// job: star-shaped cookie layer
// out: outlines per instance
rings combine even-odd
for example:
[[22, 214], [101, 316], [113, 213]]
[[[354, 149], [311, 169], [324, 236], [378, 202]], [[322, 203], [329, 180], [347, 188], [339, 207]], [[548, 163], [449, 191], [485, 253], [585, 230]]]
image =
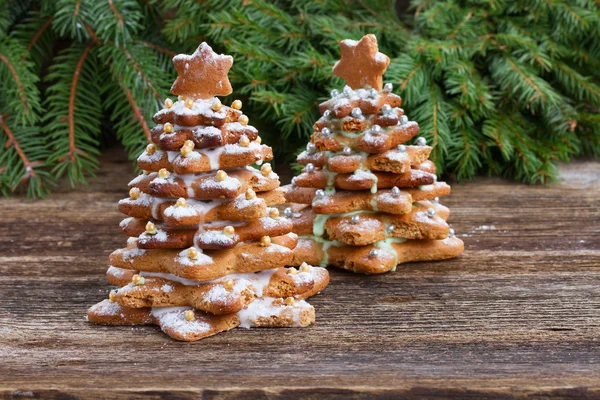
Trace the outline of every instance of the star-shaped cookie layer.
[[171, 93], [188, 97], [194, 99], [207, 99], [217, 95], [228, 95], [233, 91], [227, 75], [233, 63], [233, 58], [228, 55], [219, 55], [215, 53], [209, 45], [203, 42], [192, 55], [179, 54], [173, 58], [173, 63], [177, 71], [178, 76], [171, 88]]
[[360, 41], [344, 40], [340, 43], [341, 59], [333, 66], [333, 72], [338, 76], [344, 79], [349, 86], [353, 89], [365, 88], [369, 86], [378, 90], [382, 89], [382, 76], [386, 70], [390, 60], [385, 54], [378, 52], [378, 46], [376, 37], [372, 33], [362, 37]]

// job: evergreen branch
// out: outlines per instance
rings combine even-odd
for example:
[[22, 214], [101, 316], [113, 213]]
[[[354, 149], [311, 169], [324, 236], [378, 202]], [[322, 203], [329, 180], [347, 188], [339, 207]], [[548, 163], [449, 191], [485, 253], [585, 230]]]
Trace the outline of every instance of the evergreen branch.
[[0, 59], [9, 69], [12, 76], [18, 87], [19, 96], [21, 101], [24, 112], [26, 117], [28, 117], [30, 112], [26, 95], [23, 84], [14, 66], [10, 61], [4, 54], [0, 53]]
[[133, 97], [131, 90], [127, 88], [126, 92], [126, 97], [130, 105], [135, 118], [140, 124], [146, 138], [148, 142], [152, 141], [151, 139], [150, 130], [146, 121]]
[[0, 88], [3, 92], [3, 96], [0, 99], [0, 107], [8, 107], [6, 113], [10, 113], [16, 120], [20, 120], [22, 124], [30, 124], [35, 123], [38, 118], [37, 112], [41, 110], [40, 104], [39, 91], [36, 84], [39, 79], [33, 70], [33, 63], [22, 59], [26, 52], [25, 48], [14, 38], [7, 38], [0, 42]]
[[[47, 20], [42, 26], [35, 34], [27, 46], [26, 49], [28, 53], [30, 52], [42, 35], [51, 25], [54, 20], [54, 16], [50, 16]], [[26, 56], [23, 57], [26, 58]]]
[[68, 124], [69, 146], [69, 157], [72, 162], [76, 162], [75, 156], [77, 153], [85, 155], [85, 153], [76, 147], [75, 138], [75, 109], [76, 105], [75, 102], [77, 91], [77, 86], [82, 68], [89, 54], [93, 47], [93, 43], [87, 46], [77, 62], [73, 75], [71, 83], [68, 105]]
[[142, 40], [138, 40], [137, 42], [151, 48], [164, 54], [171, 57], [173, 57], [178, 54], [174, 52], [152, 43]]
[[11, 146], [14, 148], [25, 167], [27, 172], [23, 179], [26, 181], [30, 177], [37, 177], [34, 167], [43, 164], [39, 161], [31, 162], [21, 147], [14, 134], [6, 123], [4, 115], [0, 114], [0, 125], [7, 136], [8, 140], [3, 147], [8, 148]]
[[51, 140], [52, 154], [49, 161], [54, 164], [52, 171], [59, 178], [66, 173], [71, 185], [86, 182], [86, 175], [92, 175], [98, 164], [96, 156], [99, 152], [97, 138], [100, 132], [100, 119], [102, 115], [100, 92], [101, 86], [97, 70], [98, 66], [94, 51], [96, 44], [92, 42], [85, 46], [74, 45], [62, 51], [55, 59], [55, 63], [51, 66], [47, 78], [53, 84], [47, 89], [46, 106], [48, 110], [45, 116], [43, 129]]

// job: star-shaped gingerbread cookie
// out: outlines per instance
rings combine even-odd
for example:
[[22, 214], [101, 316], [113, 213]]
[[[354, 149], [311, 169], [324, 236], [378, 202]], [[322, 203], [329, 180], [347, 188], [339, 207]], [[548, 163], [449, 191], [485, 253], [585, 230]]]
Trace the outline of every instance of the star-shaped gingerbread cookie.
[[228, 78], [228, 73], [233, 63], [233, 58], [228, 55], [216, 54], [208, 44], [203, 42], [192, 55], [179, 54], [173, 58], [173, 63], [177, 71], [178, 76], [171, 88], [171, 93], [188, 97], [195, 100], [200, 99], [207, 99], [217, 95], [228, 95], [232, 92], [232, 88]]
[[344, 79], [349, 86], [353, 89], [364, 88], [368, 86], [378, 90], [382, 89], [382, 76], [386, 70], [391, 60], [385, 54], [378, 52], [378, 46], [376, 37], [372, 34], [367, 34], [361, 38], [358, 42], [351, 40], [344, 40], [340, 43], [341, 59], [333, 66], [333, 72], [338, 76]]

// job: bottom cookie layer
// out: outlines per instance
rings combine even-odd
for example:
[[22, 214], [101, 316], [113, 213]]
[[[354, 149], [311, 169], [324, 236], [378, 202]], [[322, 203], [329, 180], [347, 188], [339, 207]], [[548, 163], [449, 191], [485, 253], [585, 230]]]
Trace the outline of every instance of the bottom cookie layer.
[[[274, 298], [264, 297], [254, 301], [246, 308], [236, 313], [217, 316], [195, 310], [191, 307], [131, 308], [124, 307], [107, 299], [91, 307], [88, 311], [87, 316], [89, 321], [97, 324], [110, 325], [158, 325], [164, 333], [174, 339], [184, 341], [194, 341], [239, 327], [247, 328], [256, 327], [304, 327], [313, 323], [315, 319], [315, 312], [313, 307], [304, 300], [296, 301], [289, 304], [281, 298]], [[193, 316], [188, 312], [193, 311]]]

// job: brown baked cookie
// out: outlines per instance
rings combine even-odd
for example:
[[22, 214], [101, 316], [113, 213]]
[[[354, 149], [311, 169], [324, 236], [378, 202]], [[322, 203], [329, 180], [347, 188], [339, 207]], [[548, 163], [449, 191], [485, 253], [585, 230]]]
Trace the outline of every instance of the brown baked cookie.
[[148, 171], [157, 172], [162, 169], [179, 174], [188, 174], [209, 172], [221, 169], [228, 169], [244, 167], [254, 163], [260, 163], [273, 159], [273, 154], [271, 148], [253, 141], [246, 146], [238, 144], [230, 144], [212, 149], [191, 150], [184, 155], [180, 152], [168, 152], [155, 149], [153, 144], [148, 145], [147, 149], [138, 157], [137, 162], [139, 168]]
[[303, 300], [286, 303], [283, 299], [263, 298], [252, 302], [249, 307], [237, 313], [218, 316], [194, 310], [190, 308], [175, 307], [155, 308], [127, 308], [107, 299], [91, 307], [88, 311], [87, 316], [89, 321], [97, 324], [112, 325], [158, 325], [162, 331], [175, 340], [188, 341], [194, 341], [226, 331], [239, 326], [246, 328], [255, 327], [274, 327], [307, 326], [313, 323], [315, 318], [314, 308]]
[[267, 212], [267, 205], [274, 205], [269, 203], [269, 196], [274, 196], [277, 200], [282, 195], [277, 192], [265, 192], [265, 199], [258, 197], [253, 191], [231, 200], [217, 200], [203, 201], [190, 199], [182, 201], [152, 197], [144, 193], [140, 193], [132, 197], [120, 200], [118, 205], [121, 212], [129, 216], [142, 219], [163, 221], [167, 224], [173, 226], [191, 226], [207, 222], [220, 220], [241, 221], [264, 217]]
[[377, 274], [395, 270], [396, 265], [408, 262], [442, 260], [457, 257], [464, 251], [464, 243], [454, 235], [442, 240], [408, 240], [403, 242], [391, 243], [380, 247], [376, 244], [365, 246], [337, 246], [329, 242], [316, 241], [307, 236], [300, 239], [298, 245], [294, 250], [293, 266], [305, 261], [313, 264], [331, 265], [358, 273]]
[[152, 142], [160, 146], [161, 150], [172, 151], [179, 151], [189, 139], [194, 144], [194, 148], [200, 149], [220, 147], [229, 144], [235, 144], [246, 140], [253, 141], [258, 138], [258, 132], [255, 127], [235, 121], [236, 122], [228, 122], [217, 128], [211, 125], [207, 126], [176, 126], [159, 124], [150, 130]]
[[156, 276], [146, 273], [135, 275], [134, 282], [126, 282], [123, 287], [111, 293], [111, 299], [123, 306], [132, 308], [153, 307], [189, 306], [216, 315], [235, 313], [246, 307], [257, 298], [264, 297], [284, 298], [291, 297], [297, 300], [309, 297], [323, 290], [329, 282], [329, 275], [326, 269], [304, 265], [298, 271], [295, 267], [264, 271], [258, 273], [231, 275], [225, 278], [207, 282], [183, 280], [179, 278], [162, 274]]
[[435, 175], [419, 170], [409, 170], [402, 174], [398, 174], [386, 172], [372, 172], [364, 170], [358, 170], [350, 174], [337, 174], [317, 169], [309, 171], [305, 168], [301, 174], [294, 178], [294, 184], [301, 187], [307, 187], [323, 189], [332, 186], [338, 189], [353, 191], [361, 190], [384, 189], [395, 187], [414, 187], [424, 185], [432, 184], [436, 179]]
[[290, 264], [292, 256], [291, 250], [297, 244], [297, 235], [291, 233], [273, 238], [266, 236], [259, 242], [242, 243], [230, 249], [202, 251], [193, 247], [185, 250], [177, 249], [154, 249], [146, 250], [137, 248], [134, 241], [128, 241], [128, 247], [114, 251], [109, 258], [111, 265], [120, 268], [151, 272], [169, 273], [183, 278], [197, 280], [209, 280], [232, 274], [263, 271], [264, 270], [282, 267]]
[[345, 147], [369, 153], [382, 153], [408, 141], [419, 133], [419, 127], [417, 123], [412, 121], [403, 125], [401, 124], [391, 127], [382, 128], [377, 131], [370, 129], [366, 130], [362, 134], [347, 136], [332, 133], [325, 130], [315, 131], [311, 137], [311, 141], [316, 147], [317, 151], [342, 151]]
[[338, 76], [344, 79], [349, 86], [353, 89], [357, 89], [366, 87], [370, 87], [380, 91], [382, 87], [382, 76], [391, 60], [385, 54], [378, 52], [378, 46], [376, 37], [372, 34], [367, 34], [357, 41], [347, 39], [340, 42], [341, 59], [333, 66], [333, 72]]
[[329, 193], [320, 189], [300, 187], [291, 185], [284, 186], [286, 200], [291, 203], [311, 204], [315, 213], [322, 214], [342, 213], [360, 210], [385, 212], [395, 214], [405, 214], [411, 211], [413, 201], [432, 200], [437, 197], [449, 195], [451, 191], [450, 186], [444, 182], [434, 182], [433, 184], [412, 188], [385, 190], [378, 190], [377, 194], [369, 191], [352, 191]]
[[263, 171], [250, 167], [236, 169], [226, 172], [222, 170], [201, 174], [174, 175], [163, 171], [163, 178], [159, 174], [147, 183], [145, 179], [139, 182], [148, 187], [144, 192], [156, 197], [179, 197], [203, 200], [216, 199], [233, 199], [250, 189], [256, 192], [263, 192], [273, 190], [279, 187], [279, 176], [273, 172], [269, 164], [263, 164]]
[[[395, 238], [437, 240], [447, 238], [449, 228], [443, 216], [448, 214], [448, 209], [438, 203], [430, 205], [426, 208], [422, 203], [414, 203], [412, 211], [407, 214], [401, 215], [373, 212], [355, 212], [351, 215], [341, 214], [314, 214], [309, 207], [294, 214], [292, 220], [294, 224], [294, 232], [300, 235], [313, 235], [337, 241], [354, 246], [362, 246], [374, 243], [391, 237]], [[436, 211], [440, 210], [441, 215]]]
[[356, 153], [350, 149], [346, 149], [342, 153], [332, 152], [316, 152], [313, 147], [308, 146], [309, 150], [304, 151], [297, 157], [297, 162], [302, 165], [312, 164], [316, 168], [322, 168], [327, 165], [328, 170], [335, 173], [351, 173], [362, 168], [374, 171], [391, 172], [401, 174], [406, 172], [413, 165], [417, 166], [427, 161], [432, 148], [428, 146], [405, 146], [400, 149], [396, 148], [392, 149], [380, 154], [366, 155], [360, 153]]

